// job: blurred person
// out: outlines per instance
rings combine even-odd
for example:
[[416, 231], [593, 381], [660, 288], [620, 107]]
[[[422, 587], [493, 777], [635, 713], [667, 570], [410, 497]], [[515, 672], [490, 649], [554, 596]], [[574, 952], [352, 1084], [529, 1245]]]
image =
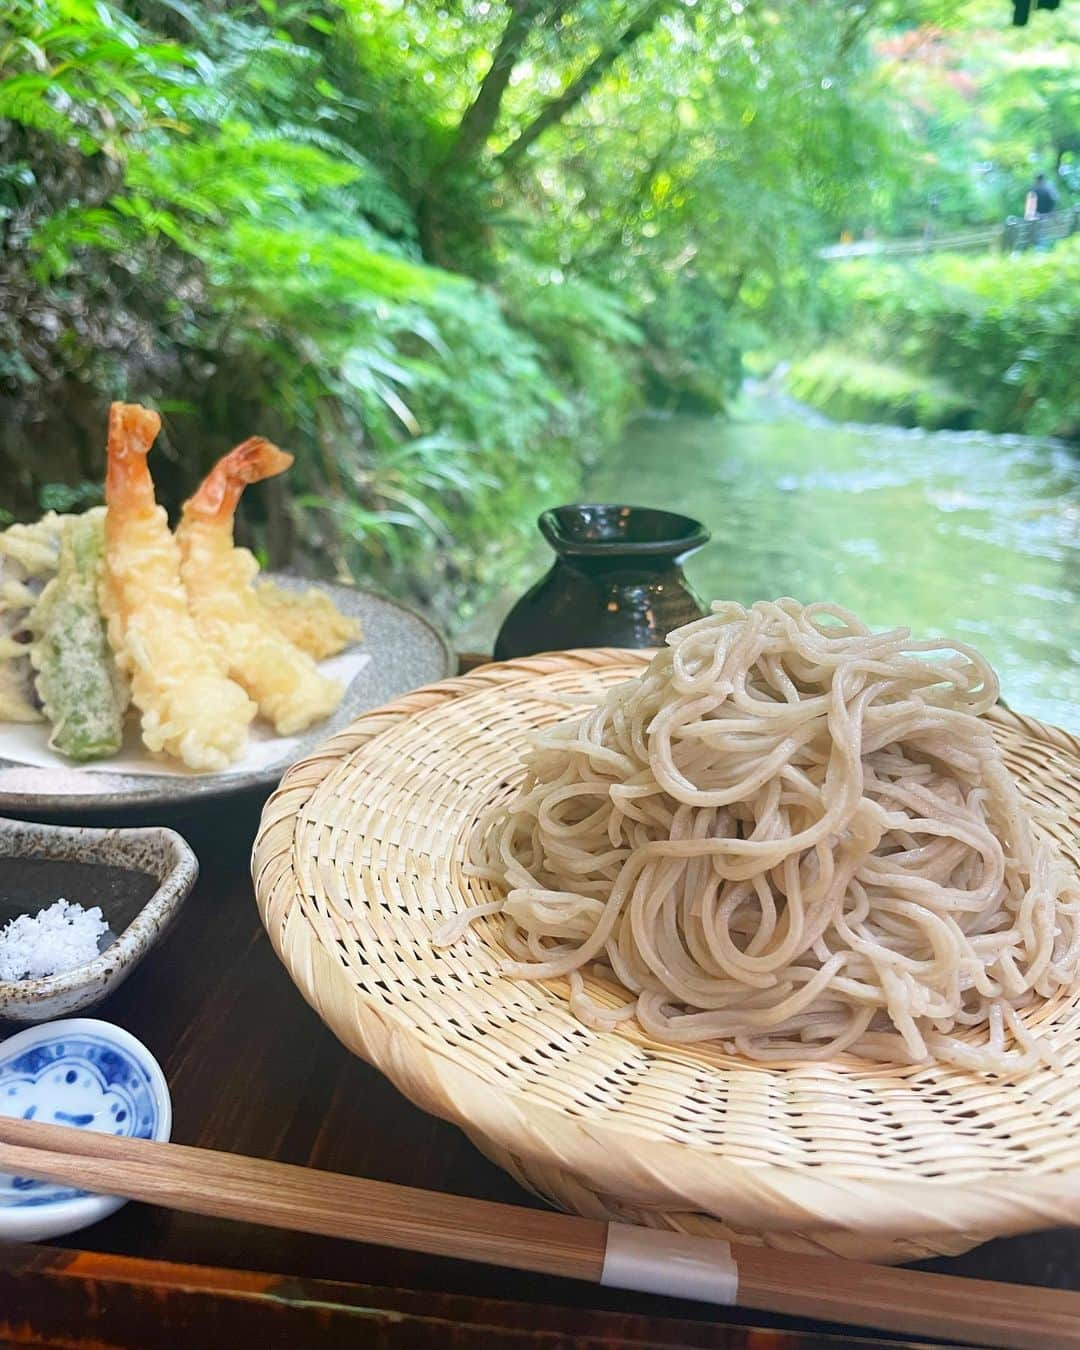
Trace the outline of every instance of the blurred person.
[[1034, 196], [1035, 216], [1045, 216], [1054, 212], [1058, 203], [1058, 195], [1053, 185], [1049, 182], [1045, 173], [1039, 172], [1035, 177], [1033, 184], [1029, 192], [1029, 198]]
[[1045, 251], [1051, 244], [1044, 227], [1044, 220], [1053, 213], [1058, 203], [1058, 194], [1044, 173], [1038, 172], [1026, 195], [1024, 217], [1030, 228], [1029, 241], [1038, 251]]

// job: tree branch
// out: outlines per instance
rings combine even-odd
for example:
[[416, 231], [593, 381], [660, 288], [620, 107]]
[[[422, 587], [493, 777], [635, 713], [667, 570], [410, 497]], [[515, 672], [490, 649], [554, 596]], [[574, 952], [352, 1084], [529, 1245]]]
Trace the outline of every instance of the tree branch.
[[[509, 12], [490, 66], [483, 78], [475, 98], [464, 112], [444, 155], [433, 163], [419, 189], [414, 206], [421, 249], [425, 259], [446, 267], [453, 265], [444, 240], [445, 214], [440, 197], [448, 178], [486, 143], [495, 124], [514, 66], [535, 23], [551, 4], [553, 0], [509, 0]], [[555, 0], [555, 5], [561, 8], [563, 0]]]
[[581, 102], [618, 59], [655, 26], [662, 14], [673, 6], [674, 0], [650, 0], [635, 19], [606, 47], [595, 58], [559, 96], [547, 103], [536, 117], [497, 158], [497, 163], [504, 168], [513, 168], [528, 148], [551, 127], [562, 121], [570, 110]]
[[[444, 173], [466, 160], [489, 139], [498, 117], [503, 97], [520, 52], [534, 25], [548, 17], [545, 12], [550, 6], [551, 0], [510, 0], [510, 13], [500, 38], [492, 63], [485, 75], [475, 98], [463, 115], [446, 156], [439, 168]], [[561, 12], [566, 3], [556, 3], [554, 8]]]

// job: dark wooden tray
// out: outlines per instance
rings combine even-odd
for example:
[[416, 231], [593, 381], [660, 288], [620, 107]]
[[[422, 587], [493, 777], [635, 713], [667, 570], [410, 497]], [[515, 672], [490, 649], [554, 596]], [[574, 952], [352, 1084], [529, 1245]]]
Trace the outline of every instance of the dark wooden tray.
[[[758, 1347], [765, 1350], [860, 1342], [836, 1328], [607, 1290], [589, 1285], [130, 1205], [54, 1248], [0, 1247], [0, 1346], [197, 1347], [273, 1345], [545, 1347]], [[522, 1205], [541, 1204], [480, 1155], [458, 1130], [414, 1108], [374, 1070], [345, 1051], [303, 1001], [278, 963], [258, 919], [247, 866], [262, 800], [249, 796], [199, 815], [167, 821], [187, 836], [203, 865], [200, 881], [166, 941], [95, 1014], [132, 1030], [159, 1057], [174, 1099], [174, 1138], [179, 1141]], [[1080, 1233], [1068, 1231], [996, 1242], [932, 1267], [952, 1273], [1080, 1289]]]

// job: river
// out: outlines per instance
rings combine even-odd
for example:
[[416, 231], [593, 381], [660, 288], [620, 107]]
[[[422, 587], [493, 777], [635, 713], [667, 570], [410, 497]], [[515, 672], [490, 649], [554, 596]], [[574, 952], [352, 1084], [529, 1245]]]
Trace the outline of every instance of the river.
[[1071, 729], [1080, 729], [1080, 457], [1077, 448], [1025, 437], [840, 425], [761, 392], [746, 394], [728, 420], [650, 415], [634, 420], [621, 443], [589, 474], [585, 498], [664, 507], [701, 518], [712, 529], [712, 542], [686, 566], [701, 596], [749, 602], [788, 594], [804, 601], [827, 599], [852, 609], [873, 626], [907, 625], [920, 636], [954, 635], [984, 650], [1000, 674], [1003, 696], [1011, 706]]

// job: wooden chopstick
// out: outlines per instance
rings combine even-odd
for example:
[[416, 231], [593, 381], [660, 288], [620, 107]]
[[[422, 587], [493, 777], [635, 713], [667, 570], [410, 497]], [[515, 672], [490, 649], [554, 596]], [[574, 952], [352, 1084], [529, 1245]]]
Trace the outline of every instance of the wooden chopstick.
[[41, 1178], [180, 1210], [447, 1256], [454, 1256], [574, 1278], [599, 1279], [603, 1261], [606, 1225], [549, 1211], [537, 1211], [269, 1161], [178, 1145], [119, 1138], [90, 1131], [0, 1118], [0, 1171]]
[[737, 1293], [716, 1299], [745, 1307], [911, 1334], [930, 1335], [1007, 1348], [1080, 1347], [1080, 1293], [966, 1279], [700, 1239], [672, 1237], [654, 1230], [634, 1230], [558, 1213], [484, 1201], [197, 1148], [128, 1139], [39, 1123], [0, 1118], [0, 1170], [191, 1212], [602, 1283], [615, 1246], [633, 1251], [638, 1232], [644, 1235], [641, 1282], [620, 1270], [622, 1287], [672, 1290], [680, 1267], [710, 1268], [737, 1271]]

